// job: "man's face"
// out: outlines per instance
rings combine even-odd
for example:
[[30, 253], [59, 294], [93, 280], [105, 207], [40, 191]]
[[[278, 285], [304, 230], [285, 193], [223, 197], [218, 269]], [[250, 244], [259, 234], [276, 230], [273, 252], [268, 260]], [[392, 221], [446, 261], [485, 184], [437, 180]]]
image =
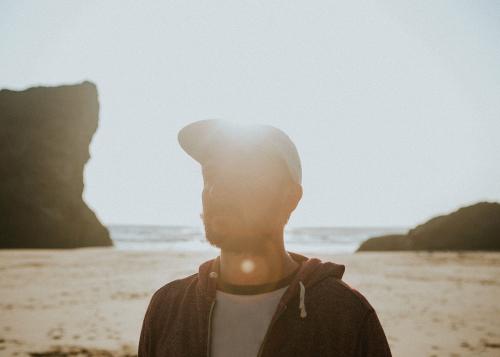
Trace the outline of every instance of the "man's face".
[[215, 161], [205, 163], [202, 167], [204, 183], [204, 187], [202, 195], [203, 209], [202, 217], [205, 227], [206, 238], [211, 244], [225, 250], [244, 253], [252, 252], [257, 253], [265, 247], [265, 243], [270, 241], [273, 233], [283, 225], [282, 221], [284, 207], [283, 202], [289, 178], [284, 162], [264, 155], [229, 155], [220, 157]]

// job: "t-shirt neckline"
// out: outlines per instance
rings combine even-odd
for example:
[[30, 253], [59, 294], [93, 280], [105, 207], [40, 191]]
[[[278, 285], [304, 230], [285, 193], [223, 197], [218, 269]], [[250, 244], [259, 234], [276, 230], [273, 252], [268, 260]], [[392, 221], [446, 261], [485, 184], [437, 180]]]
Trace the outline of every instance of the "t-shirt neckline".
[[293, 280], [300, 269], [302, 262], [299, 262], [299, 266], [295, 270], [285, 277], [277, 281], [268, 283], [253, 285], [249, 285], [233, 284], [226, 282], [221, 279], [219, 273], [219, 279], [217, 279], [217, 290], [227, 293], [241, 295], [249, 295], [260, 294], [274, 291], [282, 288], [290, 284]]

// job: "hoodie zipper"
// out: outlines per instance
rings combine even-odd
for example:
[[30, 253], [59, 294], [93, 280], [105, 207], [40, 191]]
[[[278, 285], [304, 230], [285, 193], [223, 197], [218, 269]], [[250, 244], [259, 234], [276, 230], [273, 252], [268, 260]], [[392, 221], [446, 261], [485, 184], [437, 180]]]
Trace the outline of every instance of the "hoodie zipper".
[[269, 334], [273, 325], [277, 321], [280, 314], [286, 309], [286, 304], [277, 314], [276, 318], [272, 321], [267, 330], [262, 343], [260, 346], [257, 357], [259, 357], [261, 356], [263, 352], [263, 348]]
[[216, 300], [214, 299], [211, 305], [208, 321], [208, 330], [207, 349], [207, 357], [210, 357], [211, 339], [211, 322], [212, 312], [214, 307], [216, 303]]

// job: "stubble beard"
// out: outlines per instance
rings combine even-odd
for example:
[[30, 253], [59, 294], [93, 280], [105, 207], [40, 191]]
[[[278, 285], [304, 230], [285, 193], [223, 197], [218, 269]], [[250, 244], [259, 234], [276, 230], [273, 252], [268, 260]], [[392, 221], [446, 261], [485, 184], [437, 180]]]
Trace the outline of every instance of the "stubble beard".
[[239, 233], [236, 227], [237, 223], [236, 218], [232, 219], [233, 226], [231, 231], [230, 229], [216, 228], [211, 216], [205, 216], [203, 212], [200, 216], [203, 220], [205, 231], [205, 238], [211, 245], [225, 251], [231, 252], [237, 254], [244, 254], [263, 255], [268, 247], [273, 244], [273, 238], [272, 233], [267, 230], [252, 230], [245, 234], [240, 232], [247, 230], [248, 227], [240, 226], [241, 230]]

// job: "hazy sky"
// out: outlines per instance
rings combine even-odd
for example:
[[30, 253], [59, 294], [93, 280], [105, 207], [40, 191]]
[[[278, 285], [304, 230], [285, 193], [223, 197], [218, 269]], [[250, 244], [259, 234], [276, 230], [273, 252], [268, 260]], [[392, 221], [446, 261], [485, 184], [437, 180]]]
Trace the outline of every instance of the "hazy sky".
[[272, 124], [284, 130], [294, 141], [302, 158], [304, 195], [288, 225], [293, 226], [413, 226], [431, 217], [481, 200], [500, 201], [500, 1], [333, 2], [329, 1], [184, 1], [138, 2], [15, 1], [0, 2], [0, 88], [24, 89], [30, 86], [68, 84], [89, 80], [97, 84], [101, 106], [99, 127], [90, 147], [92, 158], [86, 165], [84, 199], [105, 224], [122, 223], [201, 225], [201, 167], [178, 146], [177, 131], [189, 122], [209, 118]]

